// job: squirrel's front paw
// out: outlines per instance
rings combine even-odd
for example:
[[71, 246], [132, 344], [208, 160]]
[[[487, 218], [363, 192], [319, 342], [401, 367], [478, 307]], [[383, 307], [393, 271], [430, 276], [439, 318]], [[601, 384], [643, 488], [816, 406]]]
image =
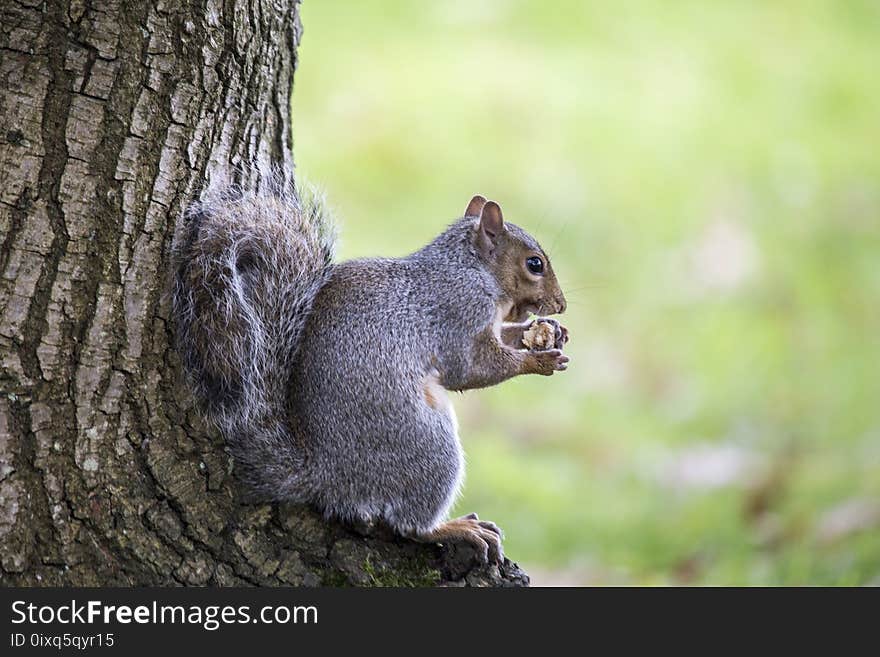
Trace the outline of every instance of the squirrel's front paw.
[[541, 351], [549, 349], [562, 349], [564, 345], [568, 340], [568, 330], [555, 319], [543, 317], [539, 317], [534, 320], [523, 333], [522, 340], [523, 345], [528, 349], [534, 351]]
[[552, 349], [546, 351], [530, 352], [528, 356], [530, 361], [530, 370], [534, 373], [546, 376], [552, 375], [556, 371], [566, 371], [570, 359], [560, 349]]
[[535, 321], [539, 323], [546, 323], [551, 325], [554, 330], [554, 349], [562, 349], [569, 339], [569, 334], [568, 329], [561, 324], [558, 320], [546, 317], [538, 317]]

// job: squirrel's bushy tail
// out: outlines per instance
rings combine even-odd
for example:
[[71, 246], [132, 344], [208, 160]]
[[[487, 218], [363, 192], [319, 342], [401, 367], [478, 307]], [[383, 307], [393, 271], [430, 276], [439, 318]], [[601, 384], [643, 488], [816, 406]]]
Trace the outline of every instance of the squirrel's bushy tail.
[[333, 254], [334, 231], [319, 202], [274, 180], [256, 192], [227, 191], [210, 196], [187, 211], [172, 248], [173, 277], [172, 308], [178, 349], [191, 384], [207, 415], [222, 431], [235, 459], [240, 476], [255, 493], [265, 497], [289, 497], [300, 457], [289, 434], [286, 413], [289, 381], [300, 335], [315, 296], [328, 277]]

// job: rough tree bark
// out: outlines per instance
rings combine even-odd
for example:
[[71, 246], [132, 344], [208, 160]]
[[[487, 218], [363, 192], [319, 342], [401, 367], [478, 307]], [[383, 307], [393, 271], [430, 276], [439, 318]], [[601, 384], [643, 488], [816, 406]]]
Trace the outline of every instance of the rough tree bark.
[[4, 585], [329, 584], [525, 584], [528, 578], [513, 564], [478, 569], [468, 554], [405, 542], [376, 530], [360, 532], [325, 522], [307, 508], [243, 503], [222, 440], [200, 423], [181, 379], [167, 321], [166, 268], [171, 236], [182, 207], [209, 182], [227, 179], [238, 165], [276, 163], [293, 167], [289, 111], [296, 49], [301, 33], [296, 0], [186, 0], [124, 3], [117, 0], [18, 0], [2, 3], [0, 46], [2, 85], [0, 145], [0, 354], [0, 576]]

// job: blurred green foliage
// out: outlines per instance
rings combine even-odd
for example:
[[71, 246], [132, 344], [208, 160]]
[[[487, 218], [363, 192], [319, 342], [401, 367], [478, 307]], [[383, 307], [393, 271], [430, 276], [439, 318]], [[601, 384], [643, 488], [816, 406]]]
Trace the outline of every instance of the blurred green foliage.
[[304, 35], [294, 93], [295, 151], [300, 172], [324, 188], [342, 226], [341, 256], [398, 255], [417, 249], [442, 229], [478, 191], [501, 202], [506, 218], [532, 231], [549, 252], [569, 298], [570, 370], [550, 378], [524, 378], [456, 399], [469, 470], [460, 512], [475, 510], [506, 528], [506, 550], [542, 583], [880, 584], [880, 5], [870, 1], [617, 2], [466, 0], [436, 2], [305, 0]]

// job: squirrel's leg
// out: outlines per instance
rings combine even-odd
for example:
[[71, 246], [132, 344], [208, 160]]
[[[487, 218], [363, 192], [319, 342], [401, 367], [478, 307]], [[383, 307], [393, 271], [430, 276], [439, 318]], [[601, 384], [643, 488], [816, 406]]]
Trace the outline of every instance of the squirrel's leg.
[[564, 344], [568, 342], [568, 330], [556, 319], [545, 317], [538, 317], [534, 320], [530, 320], [520, 323], [502, 323], [500, 332], [502, 343], [514, 349], [522, 349], [526, 346], [523, 343], [523, 333], [530, 328], [533, 323], [548, 323], [553, 326], [555, 335], [554, 348], [558, 349], [562, 349]]
[[452, 543], [466, 543], [472, 546], [476, 551], [478, 559], [483, 563], [501, 563], [504, 557], [501, 542], [503, 535], [500, 529], [493, 523], [489, 521], [481, 521], [475, 512], [465, 516], [444, 522], [432, 530], [413, 537], [420, 542], [445, 544]]
[[443, 373], [442, 383], [447, 389], [460, 390], [479, 388], [494, 385], [520, 374], [535, 374], [550, 375], [555, 371], [566, 370], [569, 359], [558, 349], [534, 352], [514, 349], [500, 341], [490, 329], [478, 335], [474, 343], [469, 359], [455, 363], [455, 367], [446, 368]]

